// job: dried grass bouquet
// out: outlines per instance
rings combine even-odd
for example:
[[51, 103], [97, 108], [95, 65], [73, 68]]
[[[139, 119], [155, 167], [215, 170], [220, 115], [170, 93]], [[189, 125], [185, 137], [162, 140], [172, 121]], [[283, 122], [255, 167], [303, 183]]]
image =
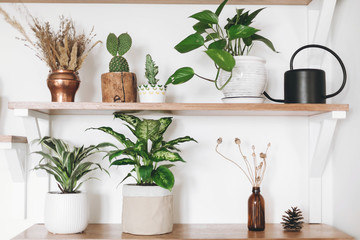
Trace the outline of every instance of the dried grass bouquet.
[[25, 46], [27, 46], [34, 50], [36, 55], [50, 67], [51, 71], [60, 70], [69, 70], [78, 71], [91, 50], [102, 41], [96, 41], [92, 46], [91, 43], [96, 34], [93, 33], [93, 29], [87, 36], [83, 33], [79, 34], [76, 32], [75, 25], [72, 19], [59, 16], [60, 24], [59, 28], [56, 32], [52, 27], [49, 22], [40, 21], [39, 19], [32, 16], [25, 7], [27, 20], [27, 23], [31, 31], [31, 38], [24, 26], [19, 23], [19, 21], [12, 17], [0, 7], [0, 14], [4, 16], [5, 21], [18, 31], [19, 31], [22, 36], [21, 40], [25, 42]]
[[252, 149], [252, 154], [251, 154], [253, 161], [253, 167], [250, 163], [247, 158], [243, 153], [241, 149], [241, 142], [239, 138], [235, 138], [234, 142], [238, 147], [240, 153], [242, 157], [244, 164], [246, 167], [245, 168], [241, 167], [238, 163], [219, 152], [218, 148], [219, 146], [222, 142], [222, 138], [220, 137], [217, 141], [217, 145], [215, 149], [217, 153], [225, 159], [236, 165], [245, 175], [249, 181], [253, 188], [254, 187], [260, 187], [261, 184], [263, 180], [267, 165], [266, 159], [267, 157], [267, 152], [269, 148], [272, 144], [268, 143], [265, 153], [261, 152], [259, 155], [260, 159], [259, 161], [255, 152], [255, 147], [253, 144]]

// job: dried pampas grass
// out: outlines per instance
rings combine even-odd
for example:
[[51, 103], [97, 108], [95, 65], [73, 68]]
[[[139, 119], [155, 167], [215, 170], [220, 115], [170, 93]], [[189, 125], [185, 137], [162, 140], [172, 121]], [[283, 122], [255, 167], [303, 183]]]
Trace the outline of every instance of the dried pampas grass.
[[59, 16], [60, 24], [58, 31], [54, 31], [49, 22], [43, 22], [38, 19], [33, 17], [26, 9], [26, 13], [29, 19], [28, 24], [33, 35], [33, 40], [29, 36], [22, 25], [13, 17], [12, 17], [0, 7], [0, 15], [3, 15], [5, 21], [18, 31], [22, 36], [22, 40], [26, 42], [25, 45], [34, 50], [37, 57], [38, 57], [48, 65], [52, 71], [59, 70], [69, 70], [78, 71], [91, 50], [102, 41], [97, 41], [90, 46], [93, 39], [96, 35], [92, 30], [89, 35], [81, 34], [77, 34], [73, 20], [70, 18], [66, 18], [63, 16]]

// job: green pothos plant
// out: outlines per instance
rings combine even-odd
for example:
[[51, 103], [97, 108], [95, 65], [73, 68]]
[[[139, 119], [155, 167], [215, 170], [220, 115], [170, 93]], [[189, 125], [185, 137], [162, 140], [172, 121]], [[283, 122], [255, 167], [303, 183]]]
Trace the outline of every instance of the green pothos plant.
[[114, 113], [115, 118], [118, 118], [124, 121], [126, 125], [137, 139], [133, 141], [128, 138], [124, 135], [115, 131], [109, 127], [91, 128], [102, 131], [114, 137], [122, 145], [119, 147], [113, 146], [117, 149], [108, 151], [107, 156], [110, 162], [110, 166], [117, 166], [132, 165], [133, 167], [120, 183], [131, 177], [135, 179], [138, 185], [157, 185], [171, 191], [175, 181], [174, 176], [170, 169], [174, 166], [173, 162], [185, 162], [179, 153], [180, 151], [176, 145], [186, 142], [192, 141], [196, 142], [196, 140], [188, 136], [177, 138], [169, 141], [165, 141], [163, 135], [172, 122], [172, 117], [161, 118], [156, 120], [150, 119], [141, 119], [135, 116], [118, 113]]
[[[227, 18], [227, 23], [223, 29], [219, 26], [219, 16], [228, 0], [224, 0], [218, 7], [215, 12], [208, 10], [202, 11], [189, 16], [198, 21], [193, 27], [195, 32], [187, 37], [175, 46], [176, 50], [181, 53], [186, 53], [201, 47], [205, 47], [205, 53], [214, 61], [217, 72], [215, 80], [209, 79], [196, 74], [192, 67], [183, 67], [177, 70], [169, 78], [166, 84], [181, 84], [187, 82], [195, 75], [200, 78], [214, 83], [218, 90], [222, 90], [232, 78], [232, 71], [235, 66], [235, 61], [234, 56], [248, 55], [256, 41], [260, 41], [266, 44], [271, 50], [276, 51], [272, 42], [268, 39], [258, 34], [260, 30], [250, 26], [255, 18], [264, 8], [259, 9], [251, 13], [242, 9], [236, 9], [235, 17]], [[220, 87], [218, 81], [220, 70], [231, 72], [229, 79]]]

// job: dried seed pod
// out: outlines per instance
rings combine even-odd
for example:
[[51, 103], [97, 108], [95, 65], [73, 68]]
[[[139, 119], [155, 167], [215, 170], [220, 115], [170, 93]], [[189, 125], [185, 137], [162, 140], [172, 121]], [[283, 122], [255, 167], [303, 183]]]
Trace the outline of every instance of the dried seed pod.
[[260, 158], [266, 159], [265, 158], [268, 156], [264, 153], [260, 153]]
[[239, 144], [240, 146], [241, 142], [239, 138], [235, 138], [235, 142], [238, 146]]
[[220, 144], [222, 143], [222, 138], [220, 137], [217, 139], [217, 143]]

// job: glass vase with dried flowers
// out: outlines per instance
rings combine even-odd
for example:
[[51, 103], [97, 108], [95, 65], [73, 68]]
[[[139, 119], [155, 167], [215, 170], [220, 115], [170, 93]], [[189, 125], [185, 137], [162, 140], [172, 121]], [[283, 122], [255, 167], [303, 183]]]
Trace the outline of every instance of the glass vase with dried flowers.
[[24, 11], [27, 15], [27, 19], [31, 19], [27, 23], [29, 30], [24, 30], [26, 29], [16, 18], [12, 17], [0, 7], [0, 14], [4, 17], [5, 21], [18, 31], [22, 36], [21, 40], [25, 42], [25, 45], [34, 51], [36, 56], [46, 63], [50, 69], [47, 81], [47, 84], [51, 92], [52, 102], [73, 102], [80, 83], [78, 71], [82, 66], [90, 51], [101, 41], [97, 41], [91, 45], [93, 39], [96, 35], [93, 30], [87, 35], [84, 33], [79, 34], [76, 30], [74, 22], [71, 18], [59, 17], [59, 29], [55, 31], [48, 21], [42, 21], [30, 14], [28, 10]]
[[252, 186], [252, 194], [248, 200], [248, 229], [251, 231], [263, 231], [265, 228], [265, 203], [264, 199], [260, 193], [260, 187], [263, 180], [266, 169], [266, 165], [267, 151], [272, 144], [268, 143], [265, 153], [262, 152], [259, 154], [260, 160], [259, 162], [255, 150], [255, 145], [252, 146], [252, 151], [253, 167], [247, 158], [243, 153], [241, 149], [241, 142], [239, 138], [235, 138], [235, 144], [237, 145], [243, 160], [245, 167], [243, 167], [239, 164], [233, 160], [227, 157], [223, 154], [219, 152], [218, 148], [222, 141], [222, 137], [217, 140], [216, 152], [225, 159], [236, 165], [245, 175], [249, 181]]

